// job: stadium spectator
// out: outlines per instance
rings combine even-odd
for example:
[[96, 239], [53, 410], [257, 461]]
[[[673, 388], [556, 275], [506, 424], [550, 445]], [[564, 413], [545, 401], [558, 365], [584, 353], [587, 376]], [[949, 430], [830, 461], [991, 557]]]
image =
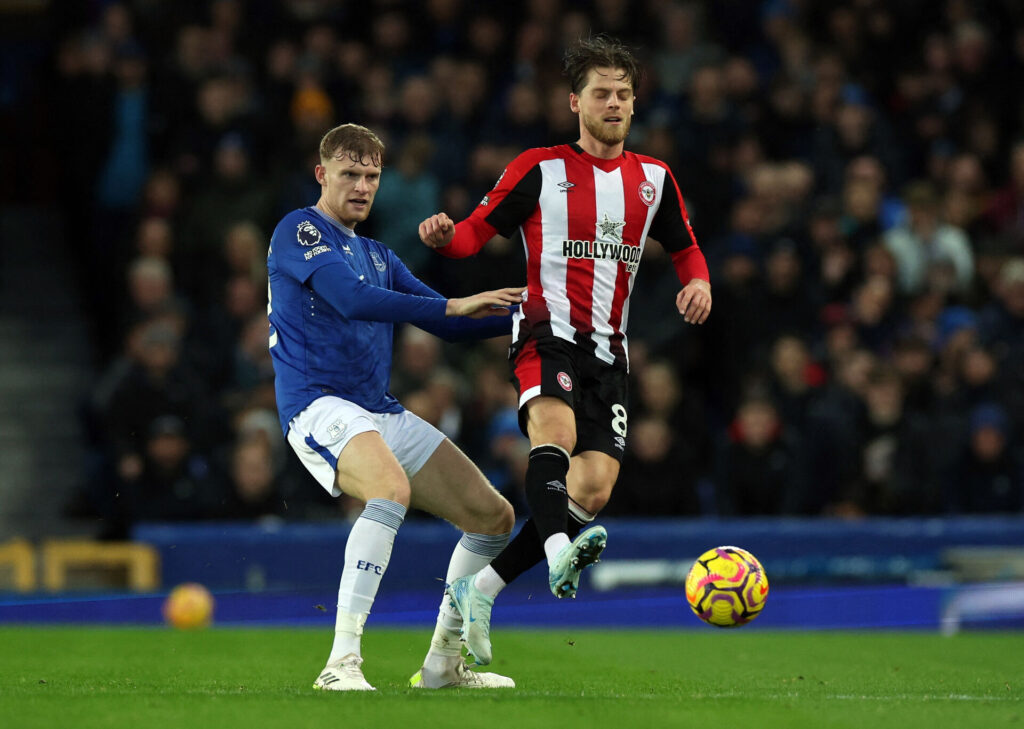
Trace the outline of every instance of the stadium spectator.
[[773, 342], [783, 333], [798, 332], [813, 339], [818, 337], [818, 312], [820, 308], [819, 293], [804, 272], [804, 265], [793, 239], [781, 238], [775, 242], [767, 253], [764, 261], [763, 294], [758, 309], [760, 316], [759, 338], [764, 342]]
[[802, 335], [789, 333], [781, 336], [771, 343], [769, 364], [770, 370], [767, 387], [782, 423], [790, 436], [802, 439], [806, 434], [809, 427], [809, 416], [811, 408], [825, 377], [823, 369], [812, 359], [809, 347]]
[[170, 264], [174, 261], [175, 244], [173, 228], [167, 219], [159, 216], [150, 216], [141, 220], [137, 228], [135, 244], [135, 252], [144, 258], [159, 258]]
[[433, 144], [427, 134], [417, 133], [405, 138], [397, 157], [394, 167], [383, 172], [386, 184], [382, 186], [376, 203], [380, 218], [374, 230], [380, 238], [389, 242], [389, 246], [402, 258], [414, 273], [420, 273], [429, 253], [419, 241], [415, 231], [419, 221], [436, 210], [441, 200], [441, 186], [431, 169], [431, 160], [435, 153]]
[[272, 449], [266, 437], [251, 436], [237, 441], [232, 450], [228, 476], [230, 488], [226, 495], [224, 504], [220, 507], [223, 515], [230, 518], [239, 518], [256, 521], [275, 521], [287, 517], [289, 509], [284, 489], [274, 466]]
[[218, 426], [219, 416], [202, 379], [181, 358], [181, 335], [171, 320], [155, 319], [139, 325], [128, 338], [130, 348], [125, 366], [118, 369], [118, 379], [110, 386], [106, 399], [97, 404], [97, 416], [103, 424], [106, 443], [122, 477], [139, 473], [144, 447], [143, 439], [149, 424], [160, 415], [174, 415], [187, 424], [190, 441], [205, 448], [211, 443]]
[[698, 5], [694, 3], [684, 4], [672, 4], [666, 10], [661, 27], [662, 41], [654, 55], [652, 66], [659, 84], [657, 90], [663, 94], [676, 98], [687, 88], [696, 69], [722, 60], [723, 52], [717, 45], [707, 39]]
[[973, 254], [969, 240], [963, 231], [941, 221], [939, 214], [940, 201], [937, 193], [929, 183], [923, 182], [908, 186], [903, 196], [908, 212], [908, 221], [885, 234], [885, 243], [897, 262], [900, 289], [903, 294], [912, 295], [920, 292], [931, 282], [935, 268], [945, 262], [951, 265], [954, 278], [951, 288], [951, 292], [964, 296], [968, 293], [973, 282], [974, 270]]
[[848, 486], [846, 509], [851, 509], [853, 513], [898, 515], [935, 513], [941, 509], [942, 495], [935, 478], [947, 464], [940, 459], [948, 455], [933, 453], [933, 430], [927, 419], [907, 411], [904, 405], [904, 387], [898, 372], [884, 364], [870, 373], [864, 388], [863, 398], [865, 407], [855, 438], [857, 470]]
[[1001, 406], [986, 401], [970, 411], [968, 442], [946, 477], [947, 493], [951, 499], [950, 510], [961, 513], [1019, 513], [1024, 510], [1024, 463], [1020, 446], [1015, 439], [1008, 416]]
[[[645, 363], [634, 358], [630, 368], [634, 379], [630, 390], [636, 393], [635, 409], [638, 414], [666, 423], [670, 429], [673, 442], [678, 440], [686, 443], [689, 450], [688, 457], [697, 476], [703, 475], [707, 469], [710, 440], [708, 432], [707, 415], [703, 395], [690, 386], [686, 379], [679, 376], [671, 360], [655, 359]], [[631, 499], [624, 498], [626, 510], [630, 510]]]
[[[935, 354], [925, 337], [910, 334], [901, 337], [894, 342], [891, 357], [892, 364], [899, 373], [903, 384], [905, 395], [904, 399], [907, 410], [920, 415], [928, 415], [934, 412], [938, 406], [938, 396], [934, 380]], [[984, 367], [983, 361], [990, 362], [984, 352], [979, 350], [977, 363], [971, 369], [972, 374], [971, 378], [976, 381], [985, 377], [979, 370]]]
[[209, 180], [192, 194], [190, 207], [183, 222], [183, 258], [187, 263], [188, 285], [202, 304], [207, 305], [216, 300], [216, 292], [222, 283], [224, 242], [233, 226], [244, 221], [250, 221], [263, 229], [270, 229], [269, 215], [273, 210], [273, 191], [268, 184], [260, 180], [254, 169], [249, 144], [240, 134], [230, 133], [221, 137], [213, 149], [213, 171]]
[[120, 489], [126, 508], [129, 523], [140, 521], [174, 521], [207, 518], [217, 515], [224, 497], [223, 485], [216, 480], [211, 471], [207, 456], [196, 448], [189, 436], [185, 421], [175, 415], [161, 415], [152, 420], [146, 427], [140, 468], [137, 475], [122, 469]]
[[1016, 257], [1007, 261], [1001, 268], [993, 291], [994, 299], [979, 315], [980, 336], [983, 342], [997, 350], [1000, 356], [1004, 358], [1024, 351], [1024, 258]]
[[118, 84], [114, 99], [113, 128], [109, 155], [102, 166], [97, 183], [97, 203], [108, 225], [125, 217], [131, 218], [147, 176], [149, 157], [149, 143], [147, 129], [149, 121], [148, 102], [149, 95], [147, 65], [142, 47], [133, 40], [125, 39], [115, 46], [113, 65], [113, 72]]
[[1005, 240], [1007, 247], [1019, 253], [1024, 249], [1024, 139], [1014, 143], [1009, 153], [1009, 179], [1006, 185], [997, 191], [992, 197], [989, 204], [983, 214], [995, 232]]
[[725, 437], [717, 444], [713, 477], [717, 513], [722, 516], [780, 515], [797, 513], [807, 487], [801, 453], [803, 444], [780, 417], [772, 401], [764, 396], [751, 395], [742, 402]]
[[702, 512], [698, 485], [703, 475], [703, 462], [707, 457], [697, 447], [695, 442], [660, 418], [640, 415], [633, 420], [628, 447], [624, 455], [616, 499], [612, 500], [604, 512], [610, 515], [640, 513], [662, 516], [696, 516]]

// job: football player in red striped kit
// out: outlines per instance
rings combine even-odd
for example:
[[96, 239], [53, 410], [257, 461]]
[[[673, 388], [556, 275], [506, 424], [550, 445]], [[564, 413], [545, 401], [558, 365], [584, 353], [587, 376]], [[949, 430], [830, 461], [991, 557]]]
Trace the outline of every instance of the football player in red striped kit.
[[494, 597], [506, 584], [547, 556], [550, 588], [556, 597], [575, 596], [581, 570], [597, 561], [608, 537], [602, 526], [587, 526], [609, 499], [619, 471], [627, 430], [627, 325], [630, 292], [645, 241], [653, 237], [669, 252], [682, 286], [674, 303], [686, 322], [702, 325], [710, 313], [712, 298], [706, 261], [696, 242], [678, 186], [667, 165], [656, 159], [624, 150], [642, 69], [627, 47], [604, 35], [581, 41], [566, 53], [565, 70], [571, 82], [570, 107], [579, 117], [580, 138], [573, 144], [527, 150], [514, 159], [468, 219], [456, 224], [441, 212], [418, 226], [423, 243], [452, 259], [474, 255], [495, 235], [522, 234], [527, 261], [528, 291], [513, 324], [512, 380], [518, 391], [520, 424], [532, 443], [525, 487], [532, 518], [503, 552], [479, 573], [452, 582], [447, 591], [464, 618], [464, 637], [479, 664], [491, 660], [489, 624]]

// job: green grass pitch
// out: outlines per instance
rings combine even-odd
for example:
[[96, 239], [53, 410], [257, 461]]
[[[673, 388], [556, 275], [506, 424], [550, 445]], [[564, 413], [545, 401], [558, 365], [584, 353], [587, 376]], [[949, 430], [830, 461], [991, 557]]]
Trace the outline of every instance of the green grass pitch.
[[379, 690], [372, 694], [320, 693], [310, 689], [330, 648], [331, 630], [222, 628], [188, 633], [161, 628], [84, 628], [0, 627], [0, 724], [11, 729], [69, 727], [254, 729], [258, 727], [477, 727], [481, 729], [545, 727], [719, 727], [961, 729], [973, 727], [1024, 726], [1024, 635], [1015, 633], [964, 634], [950, 638], [924, 633], [773, 632], [702, 630], [689, 631], [499, 630], [494, 635], [495, 663], [489, 668], [516, 678], [514, 690], [421, 691], [407, 688], [407, 679], [420, 665], [430, 630], [373, 629], [364, 634], [364, 673]]

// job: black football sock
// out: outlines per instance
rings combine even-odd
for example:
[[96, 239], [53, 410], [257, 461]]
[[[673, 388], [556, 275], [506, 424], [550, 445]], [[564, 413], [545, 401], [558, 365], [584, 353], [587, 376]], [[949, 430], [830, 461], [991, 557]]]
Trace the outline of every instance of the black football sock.
[[596, 515], [587, 511], [570, 497], [568, 503], [567, 527], [566, 532], [571, 540], [575, 538], [582, 530], [594, 521]]
[[[517, 535], [500, 554], [491, 562], [491, 566], [505, 583], [509, 584], [524, 572], [545, 559], [544, 549], [537, 529], [532, 519], [526, 521]], [[566, 532], [570, 539], [575, 538], [583, 528], [593, 521], [594, 515], [588, 513], [570, 498], [568, 502], [568, 513], [566, 521]]]
[[525, 493], [532, 519], [542, 544], [552, 535], [564, 532], [566, 525], [568, 498], [566, 486], [566, 478], [570, 463], [569, 457], [565, 450], [553, 444], [546, 444], [534, 448], [530, 451], [528, 465], [525, 477]]

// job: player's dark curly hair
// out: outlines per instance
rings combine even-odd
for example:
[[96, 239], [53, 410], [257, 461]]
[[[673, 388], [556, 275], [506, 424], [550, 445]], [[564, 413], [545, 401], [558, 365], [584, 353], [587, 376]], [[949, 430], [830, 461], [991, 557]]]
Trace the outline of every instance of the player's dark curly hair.
[[373, 164], [382, 165], [385, 146], [376, 134], [367, 128], [359, 125], [350, 123], [337, 126], [326, 133], [320, 143], [319, 152], [321, 160], [336, 159], [346, 156], [354, 162], [366, 163], [368, 159]]
[[630, 49], [617, 40], [603, 33], [586, 39], [581, 39], [566, 51], [564, 58], [564, 70], [570, 81], [572, 92], [578, 95], [586, 83], [589, 70], [596, 68], [611, 68], [624, 70], [622, 78], [630, 83], [635, 94], [638, 90], [643, 74], [642, 68]]

